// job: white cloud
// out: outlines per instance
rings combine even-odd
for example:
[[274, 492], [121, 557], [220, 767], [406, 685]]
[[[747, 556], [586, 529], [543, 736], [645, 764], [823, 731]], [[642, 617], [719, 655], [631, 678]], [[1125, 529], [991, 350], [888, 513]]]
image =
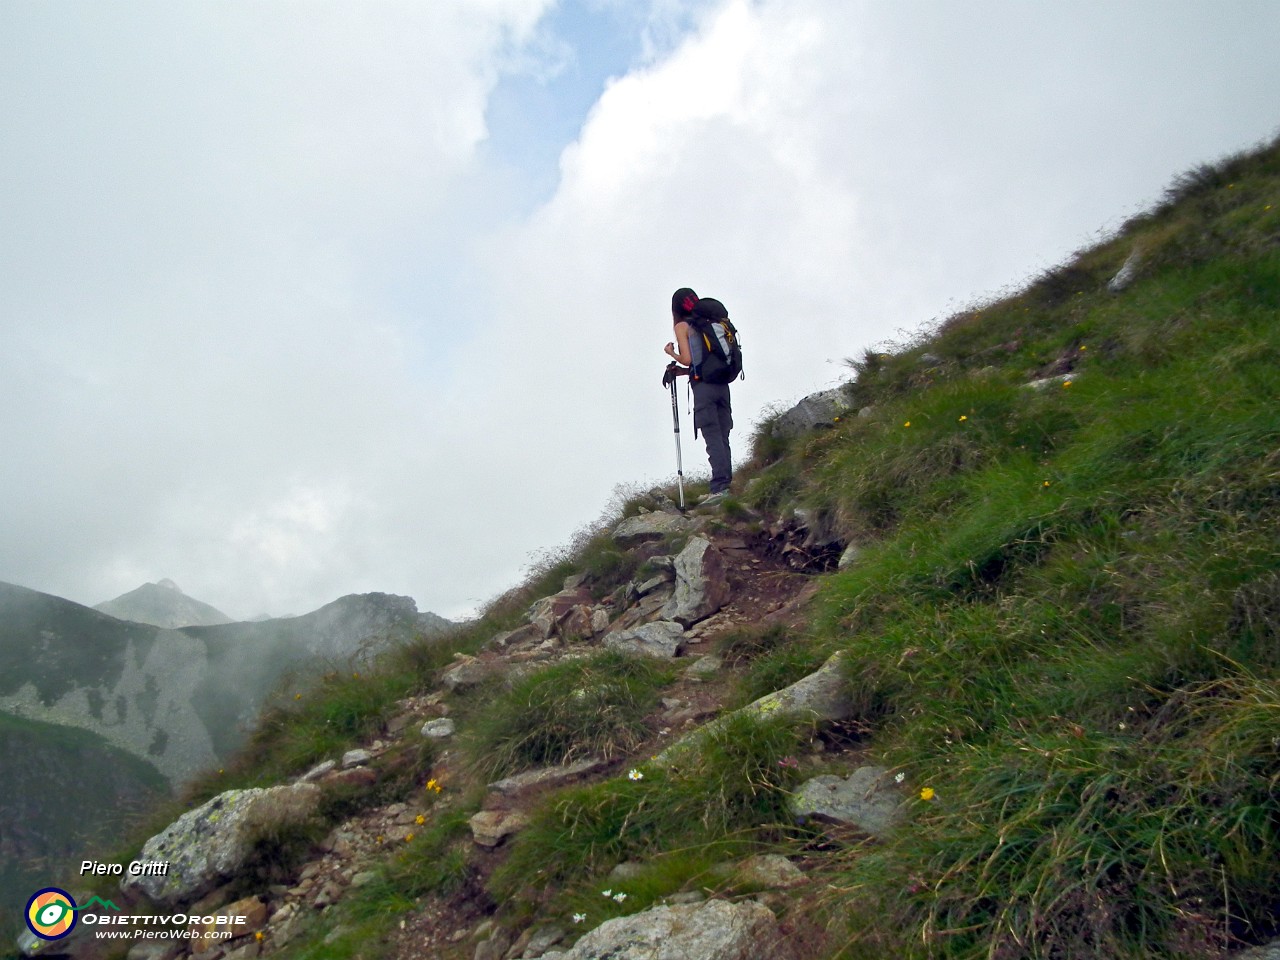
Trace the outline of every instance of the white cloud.
[[[842, 358], [1060, 259], [1104, 224], [1154, 198], [1174, 172], [1270, 134], [1280, 67], [1254, 40], [1280, 21], [1274, 4], [1166, 4], [878, 3], [837, 0], [636, 0], [639, 65], [610, 83], [561, 157], [558, 190], [538, 209], [484, 154], [487, 102], [503, 69], [554, 77], [568, 56], [544, 17], [551, 0], [458, 3], [3, 5], [0, 16], [0, 201], [13, 228], [0, 235], [0, 396], [7, 457], [0, 465], [0, 577], [93, 603], [165, 575], [231, 614], [299, 612], [356, 589], [399, 592], [453, 615], [509, 586], [530, 556], [597, 515], [615, 485], [674, 471], [669, 402], [660, 384], [670, 291], [684, 283], [724, 300], [744, 332], [748, 379], [734, 387], [739, 454], [759, 409], [838, 380]], [[705, 461], [685, 419], [684, 460], [690, 470]]]

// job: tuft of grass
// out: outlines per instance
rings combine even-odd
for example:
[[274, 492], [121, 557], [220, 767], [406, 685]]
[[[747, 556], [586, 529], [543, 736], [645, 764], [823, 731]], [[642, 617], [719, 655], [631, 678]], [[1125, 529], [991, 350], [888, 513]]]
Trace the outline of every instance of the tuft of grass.
[[476, 770], [485, 776], [498, 777], [532, 768], [570, 762], [590, 757], [612, 759], [630, 752], [649, 735], [643, 719], [656, 703], [658, 689], [671, 681], [671, 670], [658, 662], [606, 650], [591, 657], [559, 663], [516, 681], [508, 691], [499, 694], [471, 719], [472, 736], [470, 748]]
[[639, 781], [621, 777], [598, 784], [564, 791], [547, 800], [535, 813], [532, 825], [516, 838], [508, 861], [496, 870], [488, 887], [496, 899], [536, 900], [545, 884], [596, 883], [601, 873], [626, 860], [646, 861], [663, 854], [687, 850], [722, 858], [795, 832], [785, 803], [799, 772], [780, 761], [800, 750], [802, 733], [790, 724], [737, 715], [701, 742], [698, 751], [683, 758], [679, 766], [664, 768], [642, 763]]

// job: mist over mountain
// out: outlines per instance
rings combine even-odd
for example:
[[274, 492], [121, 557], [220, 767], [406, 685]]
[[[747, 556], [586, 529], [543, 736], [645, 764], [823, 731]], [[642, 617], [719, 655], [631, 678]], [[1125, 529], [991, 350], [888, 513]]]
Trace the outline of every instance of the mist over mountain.
[[233, 619], [212, 606], [187, 595], [169, 578], [153, 583], [148, 583], [113, 599], [94, 605], [93, 609], [116, 618], [168, 628], [215, 625], [233, 623]]
[[[412, 598], [376, 593], [345, 596], [307, 615], [248, 623], [226, 623], [170, 629], [132, 619], [124, 620], [67, 600], [18, 586], [0, 583], [0, 711], [27, 719], [82, 728], [149, 763], [175, 784], [215, 765], [239, 746], [265, 700], [287, 675], [308, 675], [362, 658], [392, 645], [445, 630], [449, 622], [431, 613], [420, 614]], [[147, 598], [175, 596], [186, 600], [175, 588], [152, 584], [130, 594], [129, 607], [138, 613]]]

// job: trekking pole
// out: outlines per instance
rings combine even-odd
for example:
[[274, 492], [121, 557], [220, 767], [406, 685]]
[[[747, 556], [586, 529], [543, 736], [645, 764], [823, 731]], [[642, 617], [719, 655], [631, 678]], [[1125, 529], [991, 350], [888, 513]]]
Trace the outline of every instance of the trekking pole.
[[682, 512], [685, 508], [683, 485], [683, 479], [682, 460], [676, 379], [672, 376], [669, 383], [671, 396], [675, 441], [677, 454], [677, 469], [679, 500], [679, 506]]

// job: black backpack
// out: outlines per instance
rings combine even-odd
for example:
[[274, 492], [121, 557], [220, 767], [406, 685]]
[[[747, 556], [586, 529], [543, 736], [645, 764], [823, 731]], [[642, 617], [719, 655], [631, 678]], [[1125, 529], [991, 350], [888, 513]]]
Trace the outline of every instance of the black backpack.
[[690, 375], [692, 381], [719, 384], [726, 384], [743, 376], [743, 357], [738, 332], [730, 320], [723, 304], [714, 298], [703, 298], [698, 301], [688, 322], [693, 331], [701, 336], [703, 345], [703, 360], [691, 368]]

